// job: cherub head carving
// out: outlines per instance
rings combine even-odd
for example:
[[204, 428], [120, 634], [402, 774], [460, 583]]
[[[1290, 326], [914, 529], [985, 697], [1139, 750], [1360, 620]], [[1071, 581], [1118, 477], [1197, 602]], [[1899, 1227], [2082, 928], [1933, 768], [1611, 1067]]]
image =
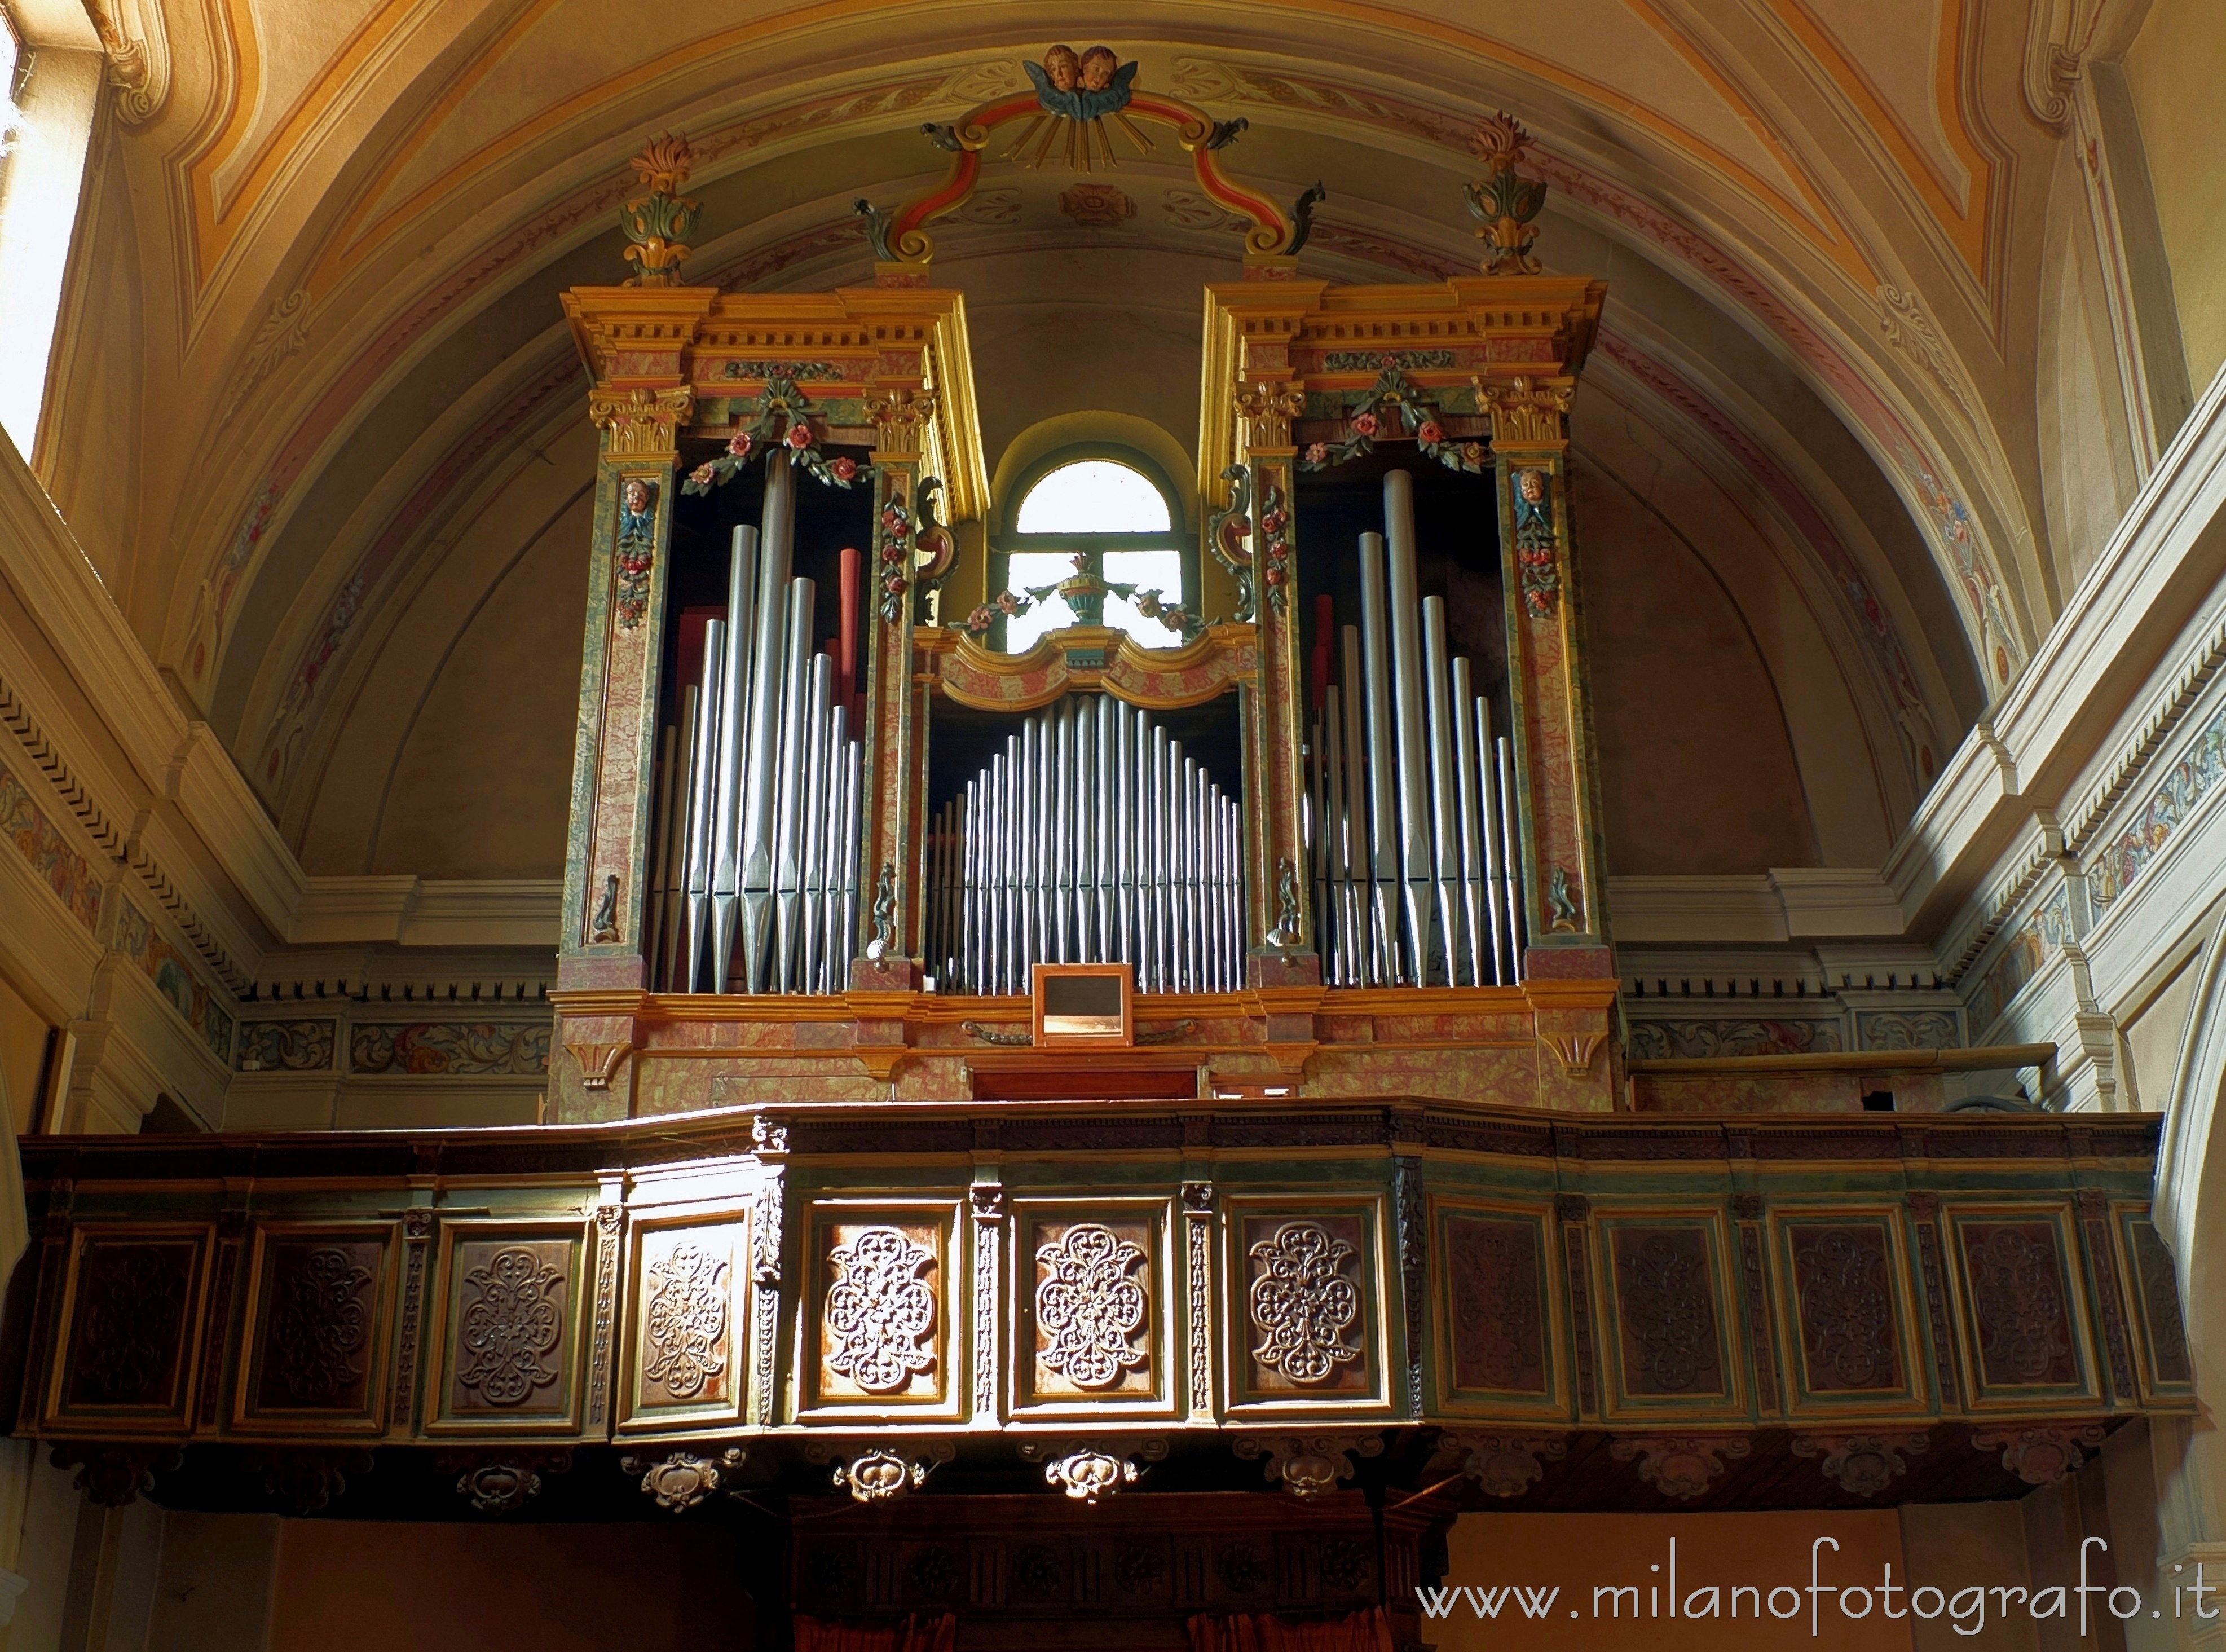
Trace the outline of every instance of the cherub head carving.
[[1518, 473], [1517, 482], [1520, 496], [1525, 503], [1535, 505], [1542, 502], [1545, 495], [1545, 480], [1543, 473], [1536, 469], [1525, 469]]
[[1060, 92], [1071, 92], [1076, 89], [1081, 79], [1081, 60], [1071, 48], [1064, 44], [1054, 45], [1046, 52], [1043, 66], [1053, 88]]
[[1084, 90], [1091, 92], [1106, 91], [1110, 87], [1118, 66], [1118, 57], [1111, 48], [1100, 45], [1089, 48], [1082, 54], [1079, 61], [1080, 81]]
[[626, 514], [636, 516], [646, 514], [650, 507], [650, 489], [646, 481], [638, 477], [628, 477], [624, 480], [621, 492], [622, 507]]

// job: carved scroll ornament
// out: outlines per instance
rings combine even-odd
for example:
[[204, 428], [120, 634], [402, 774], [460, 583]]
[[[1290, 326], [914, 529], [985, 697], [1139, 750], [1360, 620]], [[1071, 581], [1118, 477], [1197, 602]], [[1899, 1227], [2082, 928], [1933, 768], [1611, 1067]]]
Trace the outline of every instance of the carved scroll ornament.
[[458, 1350], [456, 1382], [491, 1407], [515, 1407], [525, 1403], [537, 1389], [556, 1381], [559, 1372], [543, 1362], [558, 1345], [562, 1332], [563, 1275], [529, 1248], [512, 1247], [497, 1251], [486, 1264], [466, 1273]]
[[829, 1255], [838, 1276], [828, 1295], [824, 1315], [827, 1365], [871, 1395], [900, 1393], [915, 1376], [933, 1370], [937, 1360], [932, 1343], [937, 1310], [933, 1289], [922, 1276], [934, 1261], [933, 1255], [894, 1227], [862, 1229], [848, 1245], [836, 1247]]
[[1250, 1247], [1249, 1255], [1260, 1271], [1253, 1278], [1248, 1295], [1248, 1308], [1256, 1337], [1253, 1358], [1295, 1383], [1310, 1386], [1329, 1380], [1339, 1366], [1360, 1360], [1363, 1350], [1350, 1337], [1362, 1312], [1359, 1290], [1346, 1273], [1356, 1255], [1353, 1247], [1313, 1221], [1287, 1222]]
[[729, 1321], [728, 1255], [684, 1241], [658, 1260], [648, 1270], [645, 1339], [649, 1357], [642, 1370], [645, 1381], [659, 1384], [675, 1401], [699, 1399], [727, 1369], [725, 1349]]
[[1037, 1354], [1047, 1366], [1083, 1389], [1105, 1389], [1117, 1385], [1127, 1372], [1144, 1367], [1149, 1354], [1138, 1340], [1147, 1319], [1148, 1306], [1143, 1283], [1136, 1277], [1148, 1262], [1144, 1251], [1100, 1224], [1076, 1223], [1054, 1242], [1040, 1246], [1035, 1260], [1043, 1270], [1036, 1289], [1036, 1318], [1040, 1335]]

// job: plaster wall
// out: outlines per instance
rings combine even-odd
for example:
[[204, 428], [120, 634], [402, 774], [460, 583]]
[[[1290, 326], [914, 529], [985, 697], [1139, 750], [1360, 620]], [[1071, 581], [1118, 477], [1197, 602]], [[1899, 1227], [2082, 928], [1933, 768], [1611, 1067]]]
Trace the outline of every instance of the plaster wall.
[[2226, 363], [2226, 169], [2218, 165], [2217, 94], [2226, 79], [2226, 31], [2214, 0], [2155, 0], [2123, 64], [2137, 118], [2166, 252], [2191, 381], [2202, 386]]
[[281, 1528], [272, 1597], [268, 1652], [385, 1652], [401, 1645], [417, 1652], [481, 1652], [487, 1648], [532, 1648], [537, 1652], [605, 1652], [620, 1648], [747, 1646], [754, 1611], [735, 1579], [740, 1541], [729, 1528], [705, 1524], [482, 1526], [291, 1520]]
[[2084, 577], [2138, 490], [2139, 480], [2125, 417], [2115, 348], [2078, 156], [2068, 146], [2059, 153], [2051, 181], [2047, 246], [2043, 257], [2037, 397], [2049, 544], [2059, 588], [2068, 591]]

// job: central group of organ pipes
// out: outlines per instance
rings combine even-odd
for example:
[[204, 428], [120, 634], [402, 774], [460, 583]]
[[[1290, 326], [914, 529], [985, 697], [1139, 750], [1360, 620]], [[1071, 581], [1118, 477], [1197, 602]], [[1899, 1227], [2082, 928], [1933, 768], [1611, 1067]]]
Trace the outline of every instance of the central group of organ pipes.
[[[684, 690], [679, 721], [665, 730], [648, 939], [655, 978], [670, 992], [842, 993], [861, 935], [862, 747], [843, 660], [854, 659], [855, 576], [845, 553], [843, 649], [836, 658], [814, 648], [814, 581], [791, 575], [794, 501], [790, 465], [770, 463], [760, 530], [735, 529], [727, 616], [706, 625], [702, 683]], [[1133, 963], [1141, 992], [1225, 992], [1246, 984], [1245, 810], [1150, 713], [1105, 694], [1074, 693], [1021, 721], [991, 760], [933, 811], [925, 836], [923, 962], [941, 992], [1025, 994], [1033, 963]], [[1359, 536], [1360, 623], [1338, 631], [1338, 682], [1321, 691], [1305, 756], [1304, 847], [1324, 982], [1339, 988], [1513, 985], [1521, 979], [1523, 870], [1510, 753], [1466, 658], [1448, 658], [1444, 599], [1418, 594], [1411, 476], [1395, 469], [1383, 478], [1384, 532]], [[1263, 947], [1295, 947], [1281, 886], [1269, 892]]]

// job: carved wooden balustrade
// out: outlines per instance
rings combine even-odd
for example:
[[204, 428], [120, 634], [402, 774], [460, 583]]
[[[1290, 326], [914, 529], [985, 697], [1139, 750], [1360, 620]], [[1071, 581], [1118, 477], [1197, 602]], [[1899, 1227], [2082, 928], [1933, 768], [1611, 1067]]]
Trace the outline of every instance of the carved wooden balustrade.
[[1980, 1494], [2061, 1474], [2117, 1420], [2193, 1404], [2169, 1261], [2147, 1219], [2154, 1121], [1920, 1117], [1612, 1121], [1396, 1102], [1287, 1114], [1238, 1106], [978, 1106], [858, 1115], [833, 1109], [544, 1130], [30, 1141], [24, 1153], [36, 1239], [18, 1274], [9, 1314], [23, 1370], [16, 1433], [52, 1442], [124, 1496], [174, 1451], [321, 1455], [427, 1447], [525, 1476], [553, 1452], [615, 1447], [658, 1496], [687, 1503], [735, 1464], [815, 1461], [861, 1502], [893, 1498], [962, 1449], [1028, 1455], [1075, 1496], [1122, 1490], [1171, 1446], [1254, 1454], [1292, 1491], [1331, 1490], [1367, 1455], [1434, 1426], [1487, 1491], [1550, 1500], [1572, 1455], [1598, 1452], [1666, 1496], [1698, 1495], [1755, 1453], [1809, 1455], [1846, 1490], [1889, 1495], [1941, 1480]]

